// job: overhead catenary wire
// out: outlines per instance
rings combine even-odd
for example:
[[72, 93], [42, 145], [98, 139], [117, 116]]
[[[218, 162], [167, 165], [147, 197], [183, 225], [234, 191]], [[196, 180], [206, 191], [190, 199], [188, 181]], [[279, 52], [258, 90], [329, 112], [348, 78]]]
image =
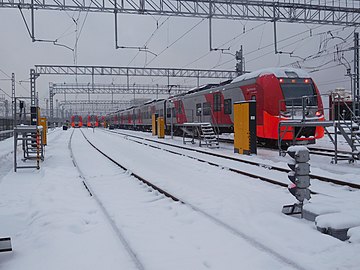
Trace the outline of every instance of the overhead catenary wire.
[[[267, 55], [273, 54], [273, 51], [269, 51], [269, 52], [261, 54], [262, 55], [257, 55], [255, 58], [249, 59], [246, 61], [248, 63], [254, 61], [263, 57]], [[283, 39], [277, 42], [279, 42], [279, 43], [290, 39], [294, 37], [296, 37], [307, 32], [308, 30], [302, 32]], [[328, 30], [320, 33], [314, 34], [313, 34], [309, 37], [305, 37], [299, 40], [302, 41], [309, 38], [323, 34], [328, 32]], [[213, 67], [214, 68], [216, 68], [227, 64], [235, 60], [233, 59], [231, 59]], [[300, 41], [298, 40], [295, 41], [289, 44], [282, 46], [281, 49], [282, 49], [297, 43]], [[245, 57], [249, 55], [259, 51], [258, 49], [246, 53]], [[273, 45], [275, 43], [272, 43], [262, 47], [261, 49], [264, 49]], [[295, 61], [295, 62], [287, 64], [286, 66], [287, 66], [298, 63], [300, 61]], [[320, 27], [322, 26], [317, 26], [319, 27], [315, 27], [314, 30]], [[341, 29], [347, 28], [345, 27], [341, 27]], [[311, 56], [307, 56], [308, 59]], [[317, 52], [315, 55], [318, 54]], [[331, 30], [334, 31], [336, 30]]]
[[203, 18], [184, 33], [169, 45], [167, 46], [159, 53], [154, 57], [147, 63], [143, 66], [145, 67], [149, 65], [150, 64], [161, 55], [167, 50], [170, 48], [180, 40], [183, 38], [198, 26], [206, 19], [204, 18]]
[[[10, 80], [13, 78], [4, 71], [0, 68], [0, 72], [4, 74], [5, 76], [9, 78], [9, 80]], [[22, 88], [28, 92], [29, 90], [24, 87], [20, 82], [16, 81], [15, 82], [15, 83], [22, 87]], [[20, 96], [22, 96], [21, 94]]]
[[[301, 41], [303, 41], [309, 38], [312, 38], [328, 32], [329, 32], [329, 30], [319, 33], [315, 34], [314, 35], [313, 30], [317, 29], [323, 26], [324, 25], [320, 25], [311, 29], [311, 35], [307, 37], [302, 38]], [[280, 43], [299, 36], [309, 32], [308, 28], [306, 31], [303, 31], [299, 33], [297, 33], [289, 37], [287, 37], [277, 42], [279, 42]], [[274, 43], [271, 43], [264, 46], [260, 47], [260, 49], [256, 49], [250, 52], [246, 53], [245, 57], [251, 54], [256, 53], [257, 53], [261, 50], [265, 49], [268, 47], [273, 46]], [[234, 59], [229, 59], [231, 60], [224, 61], [224, 62], [213, 66], [211, 69], [214, 69], [227, 64], [234, 61]], [[273, 53], [273, 51], [271, 51], [263, 54], [247, 61], [247, 63], [255, 60], [265, 56]], [[341, 27], [330, 30], [335, 33], [342, 33], [345, 28], [348, 28], [346, 27]], [[282, 46], [281, 49], [285, 48], [294, 44], [298, 44], [299, 40], [297, 40], [289, 44]], [[347, 38], [351, 37], [351, 36], [353, 32], [346, 37]], [[292, 64], [295, 64], [300, 61], [296, 61]], [[289, 67], [290, 64], [285, 65]], [[347, 51], [347, 49], [344, 50]]]
[[[144, 44], [144, 45], [142, 46], [146, 48], [159, 29], [170, 19], [170, 16], [168, 16], [159, 26], [157, 22], [157, 26], [156, 28], [152, 33]], [[128, 64], [127, 66], [129, 67], [131, 63], [135, 60], [138, 55], [139, 55], [141, 51], [140, 49]]]

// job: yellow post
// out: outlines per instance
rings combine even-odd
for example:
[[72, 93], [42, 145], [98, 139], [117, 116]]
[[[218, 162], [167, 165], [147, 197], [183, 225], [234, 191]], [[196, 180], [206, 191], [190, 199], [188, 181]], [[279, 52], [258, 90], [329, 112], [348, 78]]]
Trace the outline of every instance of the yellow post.
[[254, 153], [255, 155], [257, 151], [256, 146], [257, 137], [256, 136], [256, 101], [248, 101], [242, 102], [234, 103], [234, 152], [242, 154], [249, 154]]
[[152, 114], [152, 135], [155, 136], [157, 135], [157, 119], [158, 115], [156, 114]]
[[157, 128], [158, 134], [158, 138], [164, 138], [165, 136], [165, 132], [164, 117], [158, 117], [157, 122]]
[[41, 117], [38, 119], [40, 119], [39, 123], [43, 128], [42, 132], [43, 144], [46, 145], [47, 145], [47, 118], [45, 117]]

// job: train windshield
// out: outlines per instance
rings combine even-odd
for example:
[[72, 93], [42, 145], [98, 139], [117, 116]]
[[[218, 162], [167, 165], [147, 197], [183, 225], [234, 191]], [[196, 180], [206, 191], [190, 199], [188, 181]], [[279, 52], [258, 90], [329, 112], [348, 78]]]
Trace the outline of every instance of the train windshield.
[[281, 89], [282, 89], [285, 100], [286, 105], [291, 106], [291, 105], [296, 106], [302, 106], [302, 98], [305, 96], [309, 98], [307, 98], [307, 102], [306, 104], [310, 106], [316, 106], [317, 104], [316, 92], [312, 83], [298, 83], [300, 82], [292, 83], [288, 83], [284, 82], [286, 83], [281, 83]]

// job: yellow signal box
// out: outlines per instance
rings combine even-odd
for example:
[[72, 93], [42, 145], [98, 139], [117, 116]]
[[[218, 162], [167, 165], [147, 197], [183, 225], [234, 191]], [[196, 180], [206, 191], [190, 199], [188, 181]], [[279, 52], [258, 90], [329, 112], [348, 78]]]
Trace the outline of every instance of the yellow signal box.
[[256, 101], [246, 101], [234, 103], [234, 152], [242, 154], [257, 154], [257, 144], [256, 127]]
[[42, 136], [43, 144], [46, 145], [47, 145], [47, 118], [45, 117], [40, 117], [39, 124], [43, 127], [42, 132]]
[[157, 122], [158, 114], [152, 114], [152, 135], [155, 136], [157, 135]]
[[157, 122], [157, 128], [158, 134], [158, 138], [164, 138], [165, 136], [165, 130], [164, 117], [158, 117]]

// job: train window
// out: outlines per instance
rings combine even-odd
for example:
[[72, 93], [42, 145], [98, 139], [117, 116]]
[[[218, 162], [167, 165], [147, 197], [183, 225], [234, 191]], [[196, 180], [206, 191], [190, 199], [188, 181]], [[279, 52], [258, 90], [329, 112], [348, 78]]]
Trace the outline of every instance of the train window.
[[230, 99], [225, 99], [224, 102], [224, 114], [231, 114], [232, 112], [232, 100]]
[[282, 83], [281, 86], [285, 100], [286, 105], [291, 106], [301, 106], [302, 104], [302, 99], [304, 96], [308, 96], [308, 100], [306, 105], [315, 106], [317, 105], [317, 99], [315, 95], [316, 95], [313, 85], [309, 83]]
[[196, 104], [196, 116], [201, 116], [201, 109], [202, 111], [201, 107], [201, 103], [197, 103], [199, 104]]
[[214, 103], [213, 108], [214, 106], [214, 112], [222, 111], [221, 110], [221, 93], [214, 93], [213, 99], [214, 97]]
[[160, 109], [160, 113], [159, 116], [164, 116], [164, 112], [163, 109]]
[[211, 104], [208, 102], [204, 103], [203, 104], [203, 115], [211, 115]]
[[169, 119], [171, 116], [171, 108], [167, 108], [166, 111], [166, 115]]

